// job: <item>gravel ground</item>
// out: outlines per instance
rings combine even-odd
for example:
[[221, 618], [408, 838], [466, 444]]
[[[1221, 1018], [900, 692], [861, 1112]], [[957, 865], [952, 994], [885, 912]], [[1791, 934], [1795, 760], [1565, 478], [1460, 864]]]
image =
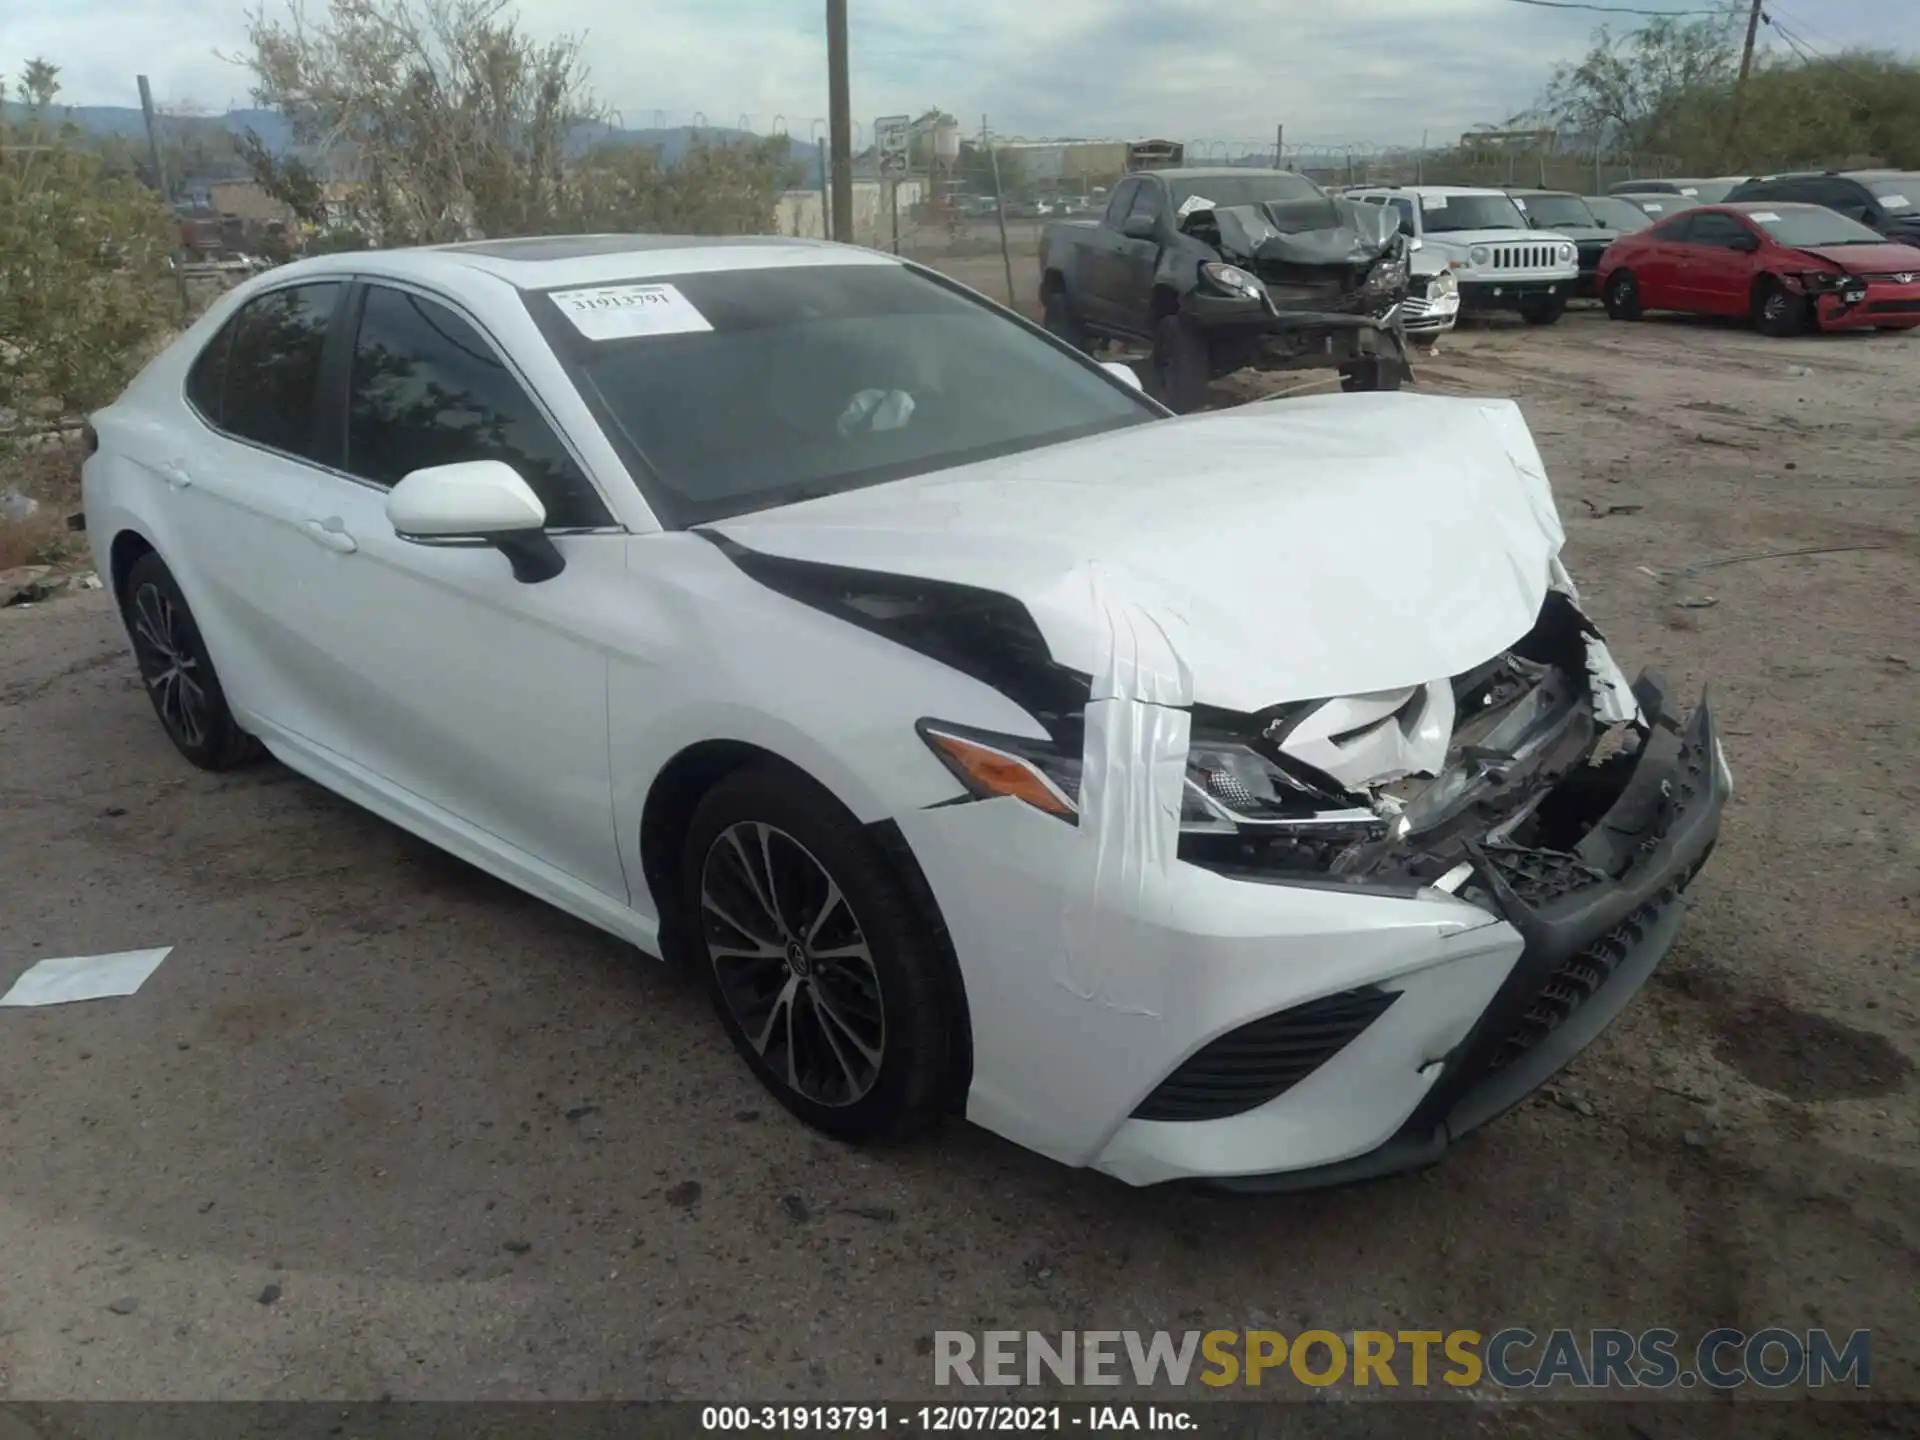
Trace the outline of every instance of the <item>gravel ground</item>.
[[[1873, 1327], [1877, 1393], [1916, 1399], [1917, 1102], [1915, 695], [1920, 336], [1769, 342], [1730, 327], [1674, 322], [1622, 326], [1577, 313], [1552, 331], [1463, 331], [1420, 376], [1434, 391], [1518, 396], [1539, 437], [1567, 519], [1570, 564], [1624, 664], [1659, 667], [1689, 696], [1710, 679], [1739, 787], [1680, 945], [1629, 1013], [1557, 1085], [1428, 1173], [1341, 1192], [1251, 1202], [1138, 1190], [1058, 1167], [957, 1122], [927, 1144], [862, 1153], [810, 1136], [765, 1097], [730, 1051], [696, 986], [270, 764], [216, 777], [186, 767], [151, 717], [107, 597], [96, 591], [0, 612], [0, 859], [5, 872], [0, 989], [38, 956], [176, 946], [138, 997], [0, 1016], [0, 1398], [904, 1398], [929, 1394], [934, 1329], [1673, 1326]], [[1631, 1425], [1571, 1406], [1555, 1428], [1666, 1439], [1700, 1424], [1662, 1410]], [[1872, 1408], [1823, 1406], [1818, 1421], [1775, 1409], [1774, 1433], [1868, 1433]], [[1355, 567], [1392, 571], [1357, 538]]]

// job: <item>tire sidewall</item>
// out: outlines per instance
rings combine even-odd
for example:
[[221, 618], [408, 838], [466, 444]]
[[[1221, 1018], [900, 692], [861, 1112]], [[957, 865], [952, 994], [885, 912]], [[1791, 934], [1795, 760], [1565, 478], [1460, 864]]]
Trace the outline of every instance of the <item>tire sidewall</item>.
[[1043, 327], [1056, 338], [1082, 352], [1089, 351], [1089, 341], [1084, 327], [1074, 310], [1064, 286], [1054, 285], [1043, 296]]
[[[1776, 280], [1769, 278], [1760, 285], [1754, 301], [1754, 315], [1757, 328], [1764, 334], [1773, 338], [1791, 338], [1802, 333], [1806, 327], [1806, 306]], [[1769, 316], [1769, 301], [1778, 296], [1784, 303], [1779, 319]]]
[[1204, 407], [1211, 379], [1209, 349], [1205, 335], [1180, 315], [1168, 315], [1156, 327], [1152, 363], [1156, 397], [1178, 413], [1190, 413]]
[[1637, 289], [1637, 280], [1631, 272], [1624, 270], [1610, 276], [1602, 296], [1604, 306], [1610, 318], [1629, 321], [1638, 319], [1642, 312]]
[[143, 686], [168, 738], [186, 759], [200, 768], [212, 770], [230, 768], [251, 754], [251, 742], [231, 712], [221, 681], [196, 618], [175, 577], [157, 553], [149, 552], [130, 567], [121, 600], [122, 620], [137, 657], [139, 644], [134, 633], [138, 595], [149, 586], [158, 592], [175, 611], [180, 641], [191, 651], [206, 700], [207, 712], [206, 732], [199, 744], [189, 744], [167, 724], [155, 694], [142, 673]]
[[[683, 844], [680, 903], [691, 956], [698, 964], [718, 1015], [737, 1051], [772, 1095], [794, 1115], [815, 1128], [851, 1141], [902, 1138], [927, 1128], [940, 1113], [950, 1075], [949, 1010], [941, 949], [886, 860], [855, 820], [828, 792], [796, 771], [770, 766], [735, 772], [718, 783], [697, 806]], [[726, 1003], [700, 921], [702, 872], [710, 846], [732, 825], [755, 820], [777, 827], [805, 847], [833, 878], [866, 937], [878, 979], [886, 1032], [881, 1067], [870, 1091], [848, 1106], [827, 1106], [793, 1090], [756, 1050]]]

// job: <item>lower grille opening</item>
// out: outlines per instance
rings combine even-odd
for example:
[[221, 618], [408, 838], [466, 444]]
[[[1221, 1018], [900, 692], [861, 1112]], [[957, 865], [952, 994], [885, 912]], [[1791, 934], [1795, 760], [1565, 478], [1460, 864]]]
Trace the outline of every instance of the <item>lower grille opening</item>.
[[1355, 1039], [1398, 998], [1398, 993], [1369, 986], [1332, 995], [1259, 1019], [1221, 1036], [1191, 1056], [1136, 1107], [1132, 1118], [1168, 1121], [1200, 1121], [1224, 1118], [1256, 1109], [1301, 1082]]

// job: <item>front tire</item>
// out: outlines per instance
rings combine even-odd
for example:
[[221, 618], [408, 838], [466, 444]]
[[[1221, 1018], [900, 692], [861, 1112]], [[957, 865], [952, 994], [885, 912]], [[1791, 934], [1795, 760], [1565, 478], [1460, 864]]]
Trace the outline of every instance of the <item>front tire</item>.
[[1640, 320], [1644, 314], [1636, 277], [1628, 270], [1619, 270], [1609, 277], [1602, 296], [1604, 308], [1610, 319], [1632, 322]]
[[1156, 329], [1151, 368], [1155, 397], [1179, 414], [1191, 413], [1204, 407], [1211, 379], [1211, 353], [1208, 339], [1198, 328], [1177, 314], [1163, 317]]
[[256, 752], [254, 742], [234, 718], [196, 622], [172, 573], [156, 553], [150, 552], [136, 561], [129, 571], [122, 596], [122, 615], [147, 692], [164, 729], [180, 753], [198, 768], [217, 772], [242, 764]]
[[1754, 316], [1756, 325], [1763, 334], [1775, 338], [1790, 338], [1800, 335], [1807, 327], [1809, 307], [1803, 298], [1791, 294], [1775, 279], [1768, 277], [1761, 282], [1756, 291], [1754, 301]]
[[795, 772], [769, 767], [739, 771], [720, 781], [697, 806], [684, 844], [681, 904], [697, 924], [705, 970], [715, 1005], [732, 1042], [762, 1083], [791, 1113], [819, 1130], [850, 1141], [905, 1138], [930, 1128], [941, 1112], [949, 1076], [949, 1006], [938, 947], [901, 884], [857, 822], [823, 789]]

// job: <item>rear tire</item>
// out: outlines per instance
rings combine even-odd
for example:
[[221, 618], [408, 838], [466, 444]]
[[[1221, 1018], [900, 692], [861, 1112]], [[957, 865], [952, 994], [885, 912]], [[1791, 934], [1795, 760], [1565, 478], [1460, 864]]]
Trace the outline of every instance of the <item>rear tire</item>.
[[1211, 378], [1211, 351], [1207, 338], [1198, 328], [1177, 314], [1161, 319], [1156, 329], [1151, 369], [1155, 397], [1179, 414], [1191, 413], [1204, 407]]
[[696, 950], [723, 1025], [747, 1065], [785, 1108], [818, 1130], [851, 1141], [905, 1138], [923, 1131], [939, 1119], [950, 1076], [949, 1005], [940, 952], [902, 885], [862, 828], [827, 792], [797, 772], [770, 767], [738, 771], [717, 783], [696, 807], [683, 847], [681, 904], [699, 938]]
[[167, 734], [181, 754], [198, 768], [213, 771], [231, 769], [256, 755], [258, 746], [234, 718], [194, 617], [170, 570], [156, 553], [148, 552], [135, 562], [128, 574], [121, 600], [122, 615], [149, 698]]
[[1084, 353], [1090, 352], [1090, 341], [1084, 326], [1073, 306], [1063, 283], [1055, 281], [1043, 293], [1043, 327], [1058, 339]]
[[1761, 333], [1774, 338], [1790, 338], [1800, 335], [1807, 328], [1809, 308], [1804, 298], [1792, 294], [1774, 278], [1766, 277], [1756, 288], [1753, 304], [1755, 322]]
[[1604, 308], [1610, 319], [1631, 322], [1640, 320], [1644, 314], [1636, 278], [1631, 271], [1618, 270], [1609, 277], [1602, 296]]
[[1554, 295], [1524, 301], [1520, 312], [1525, 323], [1534, 326], [1550, 326], [1558, 322], [1565, 313], [1566, 303], [1564, 296]]

